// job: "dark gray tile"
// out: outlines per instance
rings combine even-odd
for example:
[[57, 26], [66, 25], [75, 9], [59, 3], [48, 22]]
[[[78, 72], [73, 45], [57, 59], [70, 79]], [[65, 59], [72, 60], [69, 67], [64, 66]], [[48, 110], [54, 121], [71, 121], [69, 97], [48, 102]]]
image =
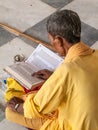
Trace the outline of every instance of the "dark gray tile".
[[15, 35], [9, 32], [1, 27], [0, 28], [0, 46], [1, 46], [10, 41], [16, 37]]
[[[40, 40], [45, 42], [48, 43], [50, 42], [47, 34], [46, 25], [47, 18], [45, 19], [34, 26], [25, 31], [25, 33]], [[98, 30], [82, 22], [82, 27], [81, 40], [90, 46], [93, 45], [97, 40], [98, 42]], [[21, 37], [20, 38], [30, 45], [34, 47], [36, 47], [38, 44], [31, 41], [25, 38]]]
[[35, 48], [39, 45], [38, 44], [24, 37], [20, 36], [18, 37], [26, 43]]
[[98, 39], [98, 30], [82, 22], [82, 29], [81, 38], [82, 36], [81, 40], [90, 46], [94, 44]]
[[[47, 18], [45, 19], [34, 26], [25, 31], [24, 33], [29, 35], [40, 40], [44, 42], [49, 43], [49, 39], [47, 34], [46, 25]], [[36, 47], [38, 44], [27, 39], [23, 37], [19, 37], [27, 43], [34, 47]]]
[[0, 121], [2, 121], [5, 117], [5, 106], [3, 106], [0, 102]]
[[41, 1], [46, 3], [55, 8], [61, 8], [73, 1], [74, 0], [41, 0]]

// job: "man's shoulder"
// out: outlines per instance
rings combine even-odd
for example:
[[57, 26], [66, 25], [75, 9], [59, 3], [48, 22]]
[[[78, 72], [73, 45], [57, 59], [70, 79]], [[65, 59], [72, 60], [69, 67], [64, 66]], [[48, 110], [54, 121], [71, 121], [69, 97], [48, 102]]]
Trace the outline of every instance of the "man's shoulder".
[[72, 71], [72, 69], [76, 67], [75, 62], [63, 62], [58, 68], [59, 71], [65, 72], [65, 70], [67, 74], [68, 73]]

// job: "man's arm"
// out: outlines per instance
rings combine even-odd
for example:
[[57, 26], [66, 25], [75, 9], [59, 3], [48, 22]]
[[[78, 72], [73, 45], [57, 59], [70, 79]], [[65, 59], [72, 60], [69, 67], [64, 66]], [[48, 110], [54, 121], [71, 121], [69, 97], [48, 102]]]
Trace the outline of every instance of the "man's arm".
[[43, 84], [41, 88], [35, 96], [32, 95], [32, 94], [27, 97], [24, 103], [24, 116], [28, 118], [40, 117], [42, 116], [43, 118], [43, 115], [47, 115], [47, 114], [52, 112], [56, 110], [57, 110], [58, 107], [62, 101], [65, 97], [66, 95], [66, 91], [68, 83], [67, 84], [68, 80], [67, 81], [68, 77], [68, 72], [65, 67], [65, 65], [63, 69], [63, 67], [60, 67], [57, 69], [56, 70], [47, 81]]

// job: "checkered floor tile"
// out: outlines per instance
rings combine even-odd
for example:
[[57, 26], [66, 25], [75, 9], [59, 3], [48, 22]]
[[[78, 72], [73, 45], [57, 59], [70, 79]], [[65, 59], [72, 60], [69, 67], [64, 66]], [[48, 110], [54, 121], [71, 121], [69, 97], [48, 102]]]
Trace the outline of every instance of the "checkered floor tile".
[[[0, 23], [4, 23], [25, 33], [33, 37], [35, 37], [45, 42], [49, 43], [49, 39], [48, 38], [46, 28], [46, 21], [49, 16], [50, 15], [59, 9], [61, 10], [64, 9], [70, 9], [76, 11], [79, 15], [82, 21], [82, 35], [81, 33], [82, 39], [80, 39], [89, 45], [96, 49], [98, 49], [98, 0], [50, 0], [25, 0], [25, 3], [24, 0], [0, 0]], [[3, 69], [5, 66], [13, 63], [13, 57], [17, 54], [22, 54], [28, 57], [38, 44], [27, 39], [22, 36], [13, 34], [12, 32], [0, 27], [0, 75], [3, 73]], [[0, 113], [4, 113], [4, 108], [3, 110], [0, 104]], [[2, 116], [1, 115], [0, 119], [4, 117]], [[1, 100], [0, 101], [2, 104]]]

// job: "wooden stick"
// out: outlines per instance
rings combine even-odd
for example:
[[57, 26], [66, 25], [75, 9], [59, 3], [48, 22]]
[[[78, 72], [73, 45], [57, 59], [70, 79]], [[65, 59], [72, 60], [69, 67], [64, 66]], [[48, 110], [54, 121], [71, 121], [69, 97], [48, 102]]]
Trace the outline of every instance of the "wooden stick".
[[0, 23], [0, 26], [15, 34], [17, 35], [17, 34], [22, 36], [32, 41], [32, 42], [36, 42], [37, 44], [41, 44], [54, 51], [56, 50], [50, 45], [49, 44], [42, 41], [36, 38], [30, 36], [26, 34], [25, 34], [19, 30], [9, 26], [10, 25], [3, 24], [5, 23]]

